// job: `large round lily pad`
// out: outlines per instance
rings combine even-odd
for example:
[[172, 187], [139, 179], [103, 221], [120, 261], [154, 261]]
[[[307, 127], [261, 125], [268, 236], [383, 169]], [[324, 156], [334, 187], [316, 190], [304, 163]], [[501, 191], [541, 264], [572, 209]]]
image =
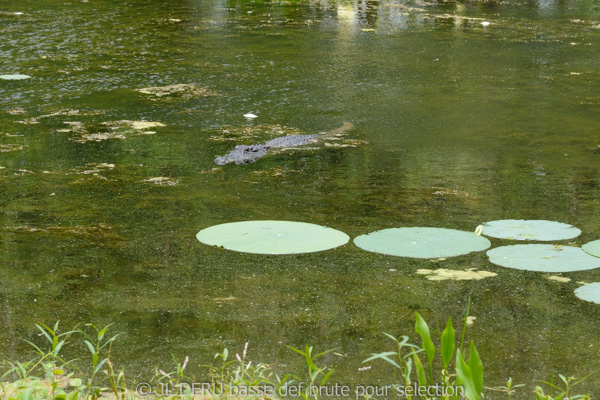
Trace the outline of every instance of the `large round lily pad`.
[[31, 76], [20, 74], [15, 74], [13, 75], [0, 75], [0, 79], [7, 80], [18, 80], [29, 79], [30, 77]]
[[488, 249], [491, 245], [489, 240], [472, 232], [441, 228], [421, 227], [406, 227], [386, 229], [359, 236], [353, 240], [357, 246], [367, 251], [395, 256], [417, 258], [436, 258], [457, 256]]
[[577, 297], [583, 300], [595, 303], [600, 304], [600, 282], [595, 282], [593, 283], [586, 284], [576, 289], [574, 293]]
[[600, 240], [596, 240], [585, 244], [582, 246], [582, 250], [591, 255], [596, 257], [600, 257]]
[[522, 245], [503, 246], [487, 251], [487, 255], [492, 263], [505, 267], [523, 270], [552, 273], [578, 271], [600, 268], [600, 258], [593, 257], [586, 253], [580, 247], [566, 246], [560, 246], [548, 244], [520, 244]]
[[514, 220], [509, 219], [505, 220], [497, 220], [484, 223], [482, 233], [484, 235], [502, 239], [523, 240], [549, 241], [570, 239], [579, 236], [582, 232], [577, 228], [569, 224], [552, 221], [542, 220]]
[[349, 236], [344, 233], [334, 229], [313, 224], [300, 222], [263, 220], [265, 221], [247, 221], [221, 224], [201, 230], [196, 236], [199, 241], [205, 244], [222, 247], [229, 250], [248, 253], [263, 254], [293, 254], [315, 252], [331, 249], [346, 244], [349, 240]]

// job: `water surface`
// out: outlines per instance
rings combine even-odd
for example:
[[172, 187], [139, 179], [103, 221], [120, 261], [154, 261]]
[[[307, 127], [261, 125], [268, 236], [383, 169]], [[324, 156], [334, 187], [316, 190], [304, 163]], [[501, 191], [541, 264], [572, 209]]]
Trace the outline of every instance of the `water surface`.
[[[256, 219], [296, 220], [330, 226], [355, 237], [378, 229], [403, 226], [432, 226], [473, 231], [483, 221], [508, 218], [547, 219], [575, 224], [584, 234], [571, 242], [579, 245], [600, 237], [600, 138], [598, 120], [600, 108], [600, 4], [596, 1], [487, 2], [483, 3], [295, 1], [177, 1], [73, 2], [5, 0], [0, 8], [0, 74], [28, 74], [31, 80], [0, 82], [0, 191], [0, 294], [2, 314], [0, 357], [16, 359], [29, 353], [21, 338], [36, 338], [35, 321], [60, 322], [66, 327], [89, 321], [124, 333], [115, 346], [114, 362], [142, 377], [152, 376], [154, 366], [169, 368], [172, 354], [181, 359], [189, 355], [196, 373], [223, 346], [238, 351], [250, 340], [250, 357], [289, 372], [300, 372], [301, 362], [283, 344], [341, 349], [325, 361], [337, 367], [334, 380], [349, 383], [389, 383], [393, 372], [382, 364], [359, 373], [360, 362], [371, 353], [391, 347], [381, 332], [412, 335], [416, 310], [434, 326], [443, 326], [448, 316], [460, 320], [470, 296], [475, 322], [466, 336], [476, 342], [486, 369], [486, 386], [499, 386], [509, 377], [528, 386], [520, 396], [528, 399], [536, 379], [549, 379], [553, 373], [581, 376], [600, 368], [600, 307], [575, 298], [576, 281], [600, 281], [600, 270], [569, 273], [570, 283], [553, 282], [543, 274], [494, 267], [482, 252], [437, 262], [396, 258], [363, 252], [351, 244], [323, 253], [288, 256], [263, 256], [233, 253], [201, 245], [194, 236], [198, 230], [218, 223]], [[215, 170], [214, 158], [254, 139], [223, 141], [225, 129], [283, 126], [304, 134], [336, 129], [345, 120], [353, 123], [357, 147], [325, 147], [274, 154], [247, 166], [228, 165]], [[483, 269], [499, 275], [482, 281], [432, 282], [415, 272], [419, 268]], [[77, 141], [83, 134], [113, 132], [104, 121], [161, 121], [154, 134], [123, 132], [124, 139]], [[134, 89], [174, 84], [194, 84], [217, 93], [152, 101]], [[600, 396], [593, 378], [580, 388]], [[146, 179], [171, 178], [161, 186]], [[249, 112], [259, 115], [251, 122], [241, 116]], [[493, 239], [493, 246], [511, 243]]]

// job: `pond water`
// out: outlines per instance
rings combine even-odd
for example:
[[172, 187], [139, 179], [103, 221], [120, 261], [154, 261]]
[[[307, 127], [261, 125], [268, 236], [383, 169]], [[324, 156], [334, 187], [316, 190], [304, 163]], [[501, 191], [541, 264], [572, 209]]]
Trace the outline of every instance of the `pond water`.
[[[563, 274], [570, 282], [549, 281], [548, 274], [505, 269], [490, 264], [484, 252], [438, 261], [405, 259], [364, 252], [351, 243], [323, 253], [283, 256], [265, 256], [228, 252], [200, 244], [194, 237], [199, 230], [215, 224], [252, 219], [296, 220], [334, 227], [353, 237], [380, 229], [405, 226], [431, 226], [472, 231], [482, 222], [497, 219], [548, 219], [574, 224], [584, 233], [569, 242], [579, 245], [600, 238], [600, 92], [600, 2], [551, 0], [506, 2], [350, 1], [99, 1], [3, 0], [0, 10], [0, 74], [27, 74], [31, 79], [0, 81], [0, 358], [18, 359], [30, 354], [21, 338], [36, 340], [35, 321], [71, 327], [79, 323], [112, 324], [112, 332], [124, 332], [114, 347], [114, 362], [142, 379], [172, 366], [171, 353], [180, 360], [189, 355], [194, 373], [224, 347], [239, 352], [250, 341], [249, 357], [288, 372], [300, 372], [303, 361], [283, 345], [340, 348], [323, 361], [337, 368], [331, 379], [348, 383], [390, 383], [393, 370], [375, 362], [369, 371], [357, 371], [370, 353], [392, 348], [381, 332], [410, 335], [414, 343], [414, 311], [418, 311], [434, 328], [453, 316], [457, 330], [470, 296], [474, 321], [466, 336], [476, 342], [486, 370], [486, 386], [501, 386], [508, 377], [527, 386], [517, 398], [529, 398], [536, 381], [560, 373], [581, 377], [600, 368], [600, 306], [575, 298], [576, 282], [600, 282], [600, 269]], [[356, 126], [339, 145], [270, 154], [253, 164], [216, 166], [213, 160], [238, 145], [260, 142], [285, 133], [315, 133], [336, 128], [347, 120]], [[430, 281], [417, 269], [477, 269], [498, 274], [479, 281]], [[184, 83], [207, 89], [158, 97], [135, 89]], [[598, 379], [590, 378], [580, 389], [600, 396]], [[117, 121], [145, 121], [166, 124], [144, 129]], [[493, 247], [513, 242], [492, 238]], [[245, 113], [259, 116], [247, 121]]]

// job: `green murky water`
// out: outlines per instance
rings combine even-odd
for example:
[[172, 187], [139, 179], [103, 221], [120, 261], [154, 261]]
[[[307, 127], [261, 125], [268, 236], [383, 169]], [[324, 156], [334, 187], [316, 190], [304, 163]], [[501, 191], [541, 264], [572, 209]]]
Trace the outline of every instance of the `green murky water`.
[[[388, 345], [381, 332], [412, 334], [415, 309], [429, 321], [442, 327], [449, 314], [458, 321], [470, 295], [475, 322], [468, 332], [483, 356], [488, 386], [499, 386], [509, 377], [532, 388], [535, 379], [547, 379], [556, 372], [581, 376], [600, 368], [600, 306], [575, 298], [576, 281], [600, 281], [600, 270], [569, 273], [569, 284], [548, 280], [545, 274], [504, 269], [490, 264], [483, 252], [438, 262], [402, 259], [363, 252], [351, 244], [323, 253], [278, 257], [232, 253], [200, 245], [193, 236], [198, 230], [219, 223], [251, 219], [289, 219], [334, 227], [353, 237], [379, 229], [402, 226], [433, 226], [473, 231], [480, 222], [502, 218], [548, 219], [571, 223], [583, 231], [576, 244], [600, 238], [600, 124], [600, 3], [594, 1], [491, 2], [487, 3], [282, 1], [94, 1], [4, 0], [0, 10], [0, 74], [28, 74], [32, 79], [0, 82], [0, 357], [17, 359], [27, 348], [19, 338], [35, 338], [34, 322], [114, 324], [113, 331], [125, 333], [116, 346], [115, 362], [142, 377], [152, 375], [154, 366], [168, 367], [172, 353], [181, 359], [189, 354], [195, 366], [208, 361], [224, 346], [240, 351], [245, 341], [250, 340], [250, 358], [299, 372], [300, 362], [283, 344], [341, 349], [325, 361], [337, 367], [334, 377], [338, 382], [388, 383], [393, 375], [383, 364], [359, 373], [360, 361]], [[331, 129], [351, 120], [356, 147], [326, 147], [270, 155], [251, 165], [217, 167], [212, 160], [238, 145], [274, 136], [234, 140], [239, 128], [280, 125], [307, 134]], [[423, 268], [483, 269], [499, 275], [479, 281], [430, 281], [415, 271]], [[212, 94], [153, 98], [134, 89], [175, 84], [194, 84]], [[142, 131], [103, 123], [122, 120], [160, 122], [167, 125]], [[596, 378], [581, 387], [600, 396]], [[251, 122], [241, 116], [249, 112], [259, 115]], [[494, 246], [510, 242], [493, 239]]]

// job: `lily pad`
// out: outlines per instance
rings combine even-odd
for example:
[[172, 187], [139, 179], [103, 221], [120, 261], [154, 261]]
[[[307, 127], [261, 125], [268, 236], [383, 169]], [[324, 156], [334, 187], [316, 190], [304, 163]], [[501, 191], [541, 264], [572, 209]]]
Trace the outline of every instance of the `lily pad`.
[[247, 221], [221, 224], [201, 230], [196, 236], [201, 243], [214, 246], [221, 246], [228, 250], [258, 254], [296, 254], [322, 251], [330, 249], [346, 244], [349, 240], [349, 236], [344, 233], [334, 229], [313, 224], [300, 222], [263, 220], [264, 221]]
[[600, 282], [593, 282], [595, 283], [590, 283], [582, 286], [575, 290], [574, 292], [577, 297], [583, 300], [595, 303], [600, 305]]
[[547, 241], [562, 240], [574, 238], [580, 235], [581, 231], [577, 228], [569, 224], [552, 221], [542, 220], [513, 220], [507, 219], [488, 222], [483, 224], [483, 235], [504, 239], [519, 240], [526, 240]]
[[591, 255], [596, 257], [600, 257], [600, 240], [596, 240], [585, 244], [582, 246], [582, 250]]
[[502, 246], [488, 251], [487, 254], [491, 262], [504, 267], [522, 270], [553, 273], [579, 271], [600, 268], [600, 258], [593, 257], [586, 253], [580, 247], [566, 246], [560, 246], [545, 244], [522, 244], [520, 245]]
[[360, 236], [354, 239], [354, 243], [359, 247], [367, 251], [394, 256], [417, 258], [433, 258], [457, 256], [488, 249], [491, 245], [488, 239], [474, 233], [451, 229], [424, 227], [407, 227], [386, 229]]
[[18, 74], [14, 74], [12, 75], [0, 75], [0, 79], [7, 80], [22, 80], [31, 78], [32, 77], [28, 75]]

